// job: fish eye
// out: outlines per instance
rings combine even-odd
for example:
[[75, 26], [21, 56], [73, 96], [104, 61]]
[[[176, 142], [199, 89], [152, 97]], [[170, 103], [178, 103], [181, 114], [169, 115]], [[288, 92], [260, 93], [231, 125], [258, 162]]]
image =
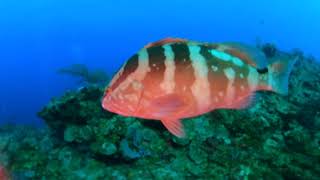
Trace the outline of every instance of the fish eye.
[[266, 66], [265, 68], [257, 69], [257, 71], [259, 74], [263, 74], [268, 72], [268, 68]]

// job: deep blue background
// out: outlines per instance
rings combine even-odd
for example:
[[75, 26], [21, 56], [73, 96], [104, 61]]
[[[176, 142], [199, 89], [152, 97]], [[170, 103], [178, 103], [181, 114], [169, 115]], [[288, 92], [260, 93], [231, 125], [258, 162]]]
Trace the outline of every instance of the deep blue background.
[[254, 44], [257, 38], [264, 41], [276, 43], [281, 49], [288, 50], [297, 47], [320, 58], [319, 46], [320, 38], [320, 2], [316, 0], [303, 1], [299, 0], [230, 0], [226, 1], [216, 0], [145, 0], [141, 1], [121, 0], [89, 0], [85, 1], [77, 0], [0, 0], [0, 122], [12, 121], [22, 123], [41, 124], [41, 120], [36, 117], [36, 112], [54, 96], [58, 96], [68, 89], [78, 88], [74, 79], [56, 74], [58, 68], [74, 63], [84, 63], [94, 68], [98, 67], [103, 68], [111, 74], [133, 53], [149, 42], [169, 36], [185, 38], [201, 41], [241, 41]]

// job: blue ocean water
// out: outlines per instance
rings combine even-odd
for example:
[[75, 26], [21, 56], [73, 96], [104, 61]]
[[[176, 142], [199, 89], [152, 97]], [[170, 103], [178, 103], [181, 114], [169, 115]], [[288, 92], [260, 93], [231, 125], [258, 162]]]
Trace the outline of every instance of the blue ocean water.
[[240, 41], [254, 44], [258, 40], [275, 43], [278, 47], [284, 50], [299, 48], [308, 54], [320, 57], [319, 47], [320, 37], [320, 26], [318, 22], [320, 18], [320, 2], [316, 0], [303, 1], [297, 0], [263, 0], [259, 1], [249, 0], [244, 1], [232, 0], [227, 1], [207, 0], [147, 0], [134, 1], [124, 0], [95, 1], [73, 0], [66, 1], [58, 0], [32, 0], [26, 1], [16, 0], [0, 1], [0, 123], [10, 122], [37, 125], [41, 125], [42, 121], [35, 115], [52, 97], [62, 95], [67, 89], [75, 89], [79, 86], [73, 78], [56, 74], [57, 69], [76, 63], [82, 63], [94, 68], [102, 68], [112, 75], [128, 57], [147, 43], [166, 37], [178, 37], [201, 41]]

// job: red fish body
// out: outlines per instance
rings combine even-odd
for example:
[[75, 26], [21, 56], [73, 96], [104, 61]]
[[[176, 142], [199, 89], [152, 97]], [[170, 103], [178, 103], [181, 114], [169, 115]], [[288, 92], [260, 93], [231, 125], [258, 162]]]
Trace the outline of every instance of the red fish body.
[[213, 44], [193, 42], [181, 39], [173, 39], [169, 38], [147, 45], [128, 60], [114, 77], [106, 90], [102, 103], [104, 109], [126, 116], [130, 116], [161, 121], [169, 131], [175, 135], [180, 137], [184, 136], [184, 131], [180, 121], [181, 119], [200, 115], [213, 110], [222, 108], [235, 109], [239, 109], [247, 107], [250, 103], [255, 91], [262, 90], [268, 90], [277, 92], [283, 94], [287, 94], [288, 82], [288, 76], [295, 61], [289, 61], [287, 57], [267, 65], [267, 61], [263, 53], [257, 49], [238, 43], [221, 43]]

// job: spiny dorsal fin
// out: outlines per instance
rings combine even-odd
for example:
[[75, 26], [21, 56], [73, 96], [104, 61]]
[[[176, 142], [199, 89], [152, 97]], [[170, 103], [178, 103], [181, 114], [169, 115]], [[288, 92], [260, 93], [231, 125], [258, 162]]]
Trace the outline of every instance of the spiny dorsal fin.
[[187, 42], [187, 40], [185, 39], [179, 38], [175, 38], [167, 37], [169, 38], [162, 39], [155, 42], [150, 43], [145, 46], [144, 48], [148, 48], [156, 46], [161, 46], [168, 43], [176, 43]]
[[267, 67], [267, 60], [265, 56], [262, 51], [257, 48], [245, 44], [232, 42], [233, 43], [223, 43], [219, 44], [218, 48], [216, 49], [225, 52], [240, 59], [245, 63], [260, 69]]

